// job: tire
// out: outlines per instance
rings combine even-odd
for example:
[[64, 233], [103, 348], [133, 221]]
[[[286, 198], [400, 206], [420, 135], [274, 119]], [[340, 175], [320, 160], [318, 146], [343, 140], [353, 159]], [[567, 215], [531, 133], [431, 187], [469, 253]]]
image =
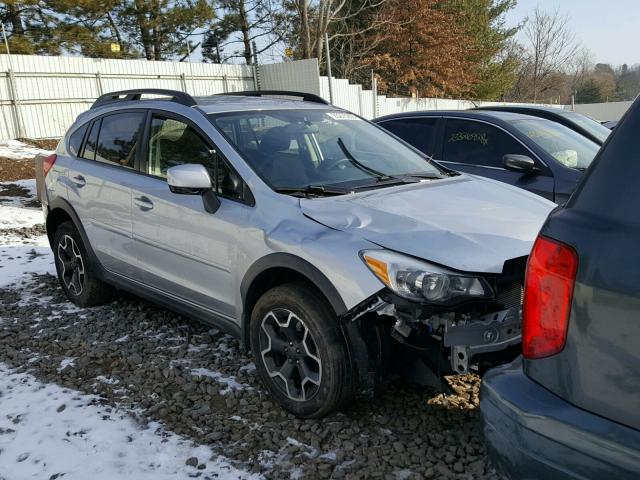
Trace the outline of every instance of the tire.
[[87, 307], [99, 305], [111, 301], [116, 290], [98, 279], [80, 234], [75, 226], [70, 220], [59, 225], [55, 233], [53, 243], [53, 250], [57, 274], [61, 286], [68, 299], [79, 307]]
[[301, 418], [319, 418], [341, 408], [354, 395], [356, 377], [345, 338], [333, 311], [322, 296], [313, 288], [305, 284], [289, 283], [274, 288], [266, 292], [257, 302], [252, 312], [250, 327], [250, 342], [258, 374], [262, 382], [277, 402], [294, 415]]

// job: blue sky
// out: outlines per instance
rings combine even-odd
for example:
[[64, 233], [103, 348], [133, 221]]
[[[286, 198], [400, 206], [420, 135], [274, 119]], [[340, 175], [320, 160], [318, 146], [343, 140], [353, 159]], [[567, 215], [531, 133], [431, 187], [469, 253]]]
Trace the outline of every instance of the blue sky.
[[507, 22], [511, 25], [516, 24], [532, 13], [537, 6], [543, 10], [551, 12], [556, 9], [569, 16], [569, 27], [575, 34], [577, 39], [592, 52], [594, 63], [609, 63], [615, 65], [626, 63], [631, 65], [640, 63], [640, 0], [518, 0], [518, 4], [507, 16]]

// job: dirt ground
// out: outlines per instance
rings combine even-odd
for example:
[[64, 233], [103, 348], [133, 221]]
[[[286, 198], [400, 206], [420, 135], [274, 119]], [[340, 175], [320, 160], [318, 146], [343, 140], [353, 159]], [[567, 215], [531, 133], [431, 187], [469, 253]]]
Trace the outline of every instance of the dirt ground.
[[34, 178], [35, 176], [35, 164], [34, 159], [14, 159], [2, 157], [0, 155], [0, 182]]
[[[35, 163], [34, 159], [17, 159], [0, 156], [0, 182], [12, 181], [35, 178]], [[46, 150], [56, 150], [59, 139], [47, 139], [37, 140], [21, 138], [18, 141]]]

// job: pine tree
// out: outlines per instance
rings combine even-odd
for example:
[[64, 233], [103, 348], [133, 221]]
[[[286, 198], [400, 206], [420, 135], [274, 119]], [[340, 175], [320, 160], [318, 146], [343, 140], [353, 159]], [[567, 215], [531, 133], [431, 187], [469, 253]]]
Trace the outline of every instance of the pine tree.
[[516, 6], [516, 0], [448, 0], [443, 7], [451, 11], [468, 38], [467, 50], [468, 54], [468, 59], [472, 64], [477, 80], [468, 93], [470, 97], [485, 100], [493, 100], [498, 99], [514, 85], [518, 73], [519, 60], [510, 47], [511, 43], [520, 26], [506, 28], [504, 15]]

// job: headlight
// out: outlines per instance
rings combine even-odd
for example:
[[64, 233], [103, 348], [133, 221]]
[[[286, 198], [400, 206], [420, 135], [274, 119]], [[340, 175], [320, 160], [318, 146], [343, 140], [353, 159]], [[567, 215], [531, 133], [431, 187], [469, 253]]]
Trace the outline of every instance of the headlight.
[[363, 260], [368, 267], [387, 287], [400, 296], [408, 299], [422, 301], [426, 300], [435, 304], [449, 304], [472, 299], [484, 299], [493, 297], [493, 291], [485, 279], [481, 277], [460, 274], [414, 258], [386, 250], [365, 250], [360, 253]]

